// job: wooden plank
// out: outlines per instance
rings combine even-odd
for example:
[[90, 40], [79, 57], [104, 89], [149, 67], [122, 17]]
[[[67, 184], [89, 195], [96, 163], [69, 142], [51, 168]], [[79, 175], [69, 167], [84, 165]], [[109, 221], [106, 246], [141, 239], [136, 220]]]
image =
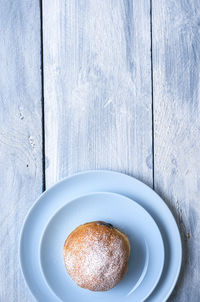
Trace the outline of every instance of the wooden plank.
[[126, 1], [96, 0], [66, 1], [62, 0], [54, 1], [43, 0], [44, 30], [44, 84], [45, 106], [45, 120], [46, 180], [47, 188], [64, 177], [78, 171], [90, 169], [109, 169], [126, 172], [152, 185], [152, 120], [150, 32], [150, 1]]
[[199, 201], [200, 179], [200, 124], [199, 120], [200, 112], [199, 94], [200, 56], [199, 24], [200, 6], [200, 1], [195, 0], [185, 1], [180, 0], [172, 1], [168, 1], [162, 0], [158, 1], [152, 0], [153, 50], [153, 70], [154, 118], [154, 127], [155, 131], [154, 142], [155, 157], [154, 161], [155, 165], [155, 188], [166, 200], [175, 214], [181, 230], [183, 241], [184, 254], [182, 274], [177, 287], [170, 301], [186, 302], [191, 301], [195, 302], [200, 301], [199, 283], [200, 279], [200, 205]]
[[41, 110], [40, 45], [40, 12], [39, 1], [30, 1], [20, 0], [10, 1], [1, 1], [0, 18], [0, 71], [0, 146], [0, 194], [1, 198], [0, 207], [0, 295], [0, 301], [19, 302], [34, 301], [24, 282], [19, 266], [19, 257], [18, 253], [19, 241], [19, 235], [25, 215], [35, 199], [42, 192], [42, 169]]

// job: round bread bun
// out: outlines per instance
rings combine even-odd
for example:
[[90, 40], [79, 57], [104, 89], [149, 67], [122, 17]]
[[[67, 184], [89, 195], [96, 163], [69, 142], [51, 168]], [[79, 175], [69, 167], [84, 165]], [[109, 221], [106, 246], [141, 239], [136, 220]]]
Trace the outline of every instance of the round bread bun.
[[70, 277], [75, 281], [78, 286], [94, 291], [105, 291], [109, 290], [118, 284], [125, 274], [128, 268], [128, 263], [130, 252], [130, 244], [127, 236], [110, 224], [100, 221], [94, 221], [81, 225], [71, 232], [65, 242], [63, 251], [64, 255], [64, 260], [67, 271]]

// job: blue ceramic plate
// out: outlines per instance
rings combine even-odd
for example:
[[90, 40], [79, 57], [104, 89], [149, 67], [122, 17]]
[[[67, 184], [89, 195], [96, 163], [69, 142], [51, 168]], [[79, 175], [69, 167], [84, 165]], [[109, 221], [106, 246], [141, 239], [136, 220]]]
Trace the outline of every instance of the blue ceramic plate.
[[127, 175], [115, 172], [107, 171], [90, 171], [81, 173], [65, 179], [55, 185], [47, 191], [43, 193], [30, 210], [24, 223], [21, 234], [20, 247], [20, 258], [22, 270], [26, 281], [31, 291], [37, 300], [44, 302], [59, 301], [59, 300], [46, 282], [40, 266], [40, 241], [49, 221], [55, 214], [59, 210], [69, 201], [92, 192], [114, 192], [128, 197], [134, 200], [150, 213], [159, 228], [164, 242], [165, 252], [165, 261], [163, 270], [160, 281], [153, 292], [147, 300], [151, 302], [163, 302], [167, 300], [171, 293], [175, 285], [179, 275], [182, 258], [182, 252], [180, 236], [176, 223], [173, 216], [163, 200], [150, 188], [141, 182]]
[[[163, 269], [164, 261], [164, 246], [160, 232], [156, 224], [150, 215], [139, 205], [131, 199], [115, 193], [93, 193], [80, 197], [68, 203], [55, 214], [48, 224], [42, 237], [41, 246], [41, 265], [47, 282], [51, 288], [60, 299], [62, 301], [86, 302], [101, 301], [107, 302], [116, 301], [144, 301], [150, 294], [158, 283]], [[106, 292], [96, 293], [80, 288], [71, 280], [66, 271], [63, 259], [63, 247], [66, 239], [73, 229], [83, 223], [98, 220], [105, 221], [114, 225], [127, 234], [131, 244], [131, 252], [128, 272], [121, 282], [117, 286], [111, 290]]]

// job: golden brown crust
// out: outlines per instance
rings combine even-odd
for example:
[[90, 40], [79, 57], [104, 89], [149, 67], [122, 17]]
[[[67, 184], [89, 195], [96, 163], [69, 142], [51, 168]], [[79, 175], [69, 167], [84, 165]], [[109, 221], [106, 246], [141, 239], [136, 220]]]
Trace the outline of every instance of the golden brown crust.
[[78, 227], [70, 234], [65, 242], [63, 251], [65, 264], [67, 270], [70, 276], [79, 286], [95, 291], [103, 291], [108, 290], [118, 284], [121, 279], [122, 279], [128, 268], [128, 262], [130, 251], [130, 245], [127, 236], [111, 225], [100, 221], [87, 223]]

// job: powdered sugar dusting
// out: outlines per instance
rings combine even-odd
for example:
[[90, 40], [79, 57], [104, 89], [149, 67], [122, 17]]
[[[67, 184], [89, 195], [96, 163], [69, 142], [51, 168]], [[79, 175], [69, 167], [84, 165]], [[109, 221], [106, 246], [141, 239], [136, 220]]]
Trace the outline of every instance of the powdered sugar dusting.
[[114, 230], [102, 225], [98, 225], [94, 228], [90, 223], [88, 226], [84, 226], [82, 229], [72, 232], [65, 243], [64, 254], [64, 259], [67, 270], [72, 279], [80, 286], [95, 291], [105, 291], [110, 289], [116, 285], [121, 280], [127, 269], [129, 253], [123, 237]]

